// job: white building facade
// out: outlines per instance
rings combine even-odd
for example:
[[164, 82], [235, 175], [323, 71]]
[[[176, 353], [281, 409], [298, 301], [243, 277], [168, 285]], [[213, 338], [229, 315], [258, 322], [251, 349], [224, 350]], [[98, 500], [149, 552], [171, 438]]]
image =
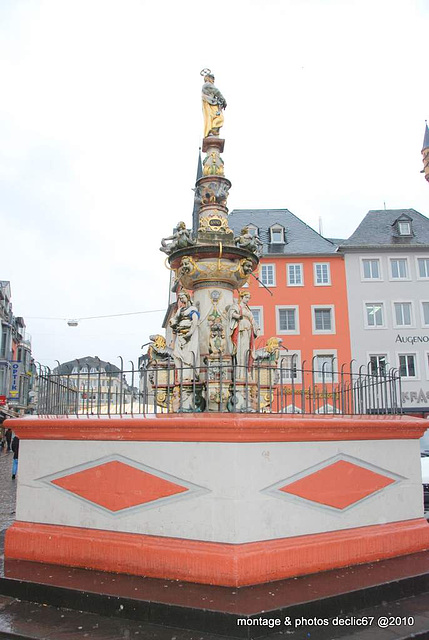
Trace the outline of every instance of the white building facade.
[[381, 373], [391, 368], [398, 369], [401, 375], [403, 408], [406, 412], [427, 415], [429, 411], [429, 219], [412, 209], [370, 211], [350, 238], [342, 243], [341, 250], [345, 257], [352, 356], [358, 365], [366, 364], [372, 373]]

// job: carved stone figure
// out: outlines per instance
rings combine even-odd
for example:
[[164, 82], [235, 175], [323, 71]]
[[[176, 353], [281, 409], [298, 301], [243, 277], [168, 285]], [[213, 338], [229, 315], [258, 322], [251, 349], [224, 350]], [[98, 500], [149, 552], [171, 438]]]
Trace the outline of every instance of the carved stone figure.
[[224, 161], [220, 156], [218, 151], [214, 150], [209, 153], [206, 157], [203, 162], [203, 176], [212, 175], [224, 175]]
[[225, 353], [226, 345], [225, 333], [221, 315], [215, 304], [207, 320], [210, 328], [209, 341], [209, 354], [214, 355], [220, 355]]
[[195, 198], [198, 204], [205, 205], [217, 203], [222, 206], [226, 206], [229, 189], [229, 184], [224, 181], [220, 182], [210, 182], [207, 186], [207, 184], [195, 188]]
[[236, 245], [241, 248], [246, 249], [258, 254], [263, 245], [263, 244], [257, 235], [251, 235], [248, 228], [244, 227], [241, 231], [240, 235], [235, 237], [234, 241]]
[[195, 394], [193, 387], [179, 386], [175, 386], [171, 395], [171, 408], [174, 413], [185, 412], [203, 412], [205, 409], [206, 403], [202, 393], [202, 389], [198, 387], [195, 388]]
[[248, 259], [249, 258], [245, 258], [240, 261], [240, 265], [239, 272], [241, 277], [244, 277], [250, 275], [253, 271], [253, 265], [252, 260]]
[[245, 367], [251, 368], [254, 357], [254, 343], [259, 331], [254, 319], [252, 312], [249, 307], [250, 295], [247, 291], [241, 291], [239, 295], [239, 301], [232, 304], [228, 311], [229, 343], [230, 352], [237, 366], [237, 377], [245, 378]]
[[210, 329], [209, 350], [209, 354], [222, 354], [225, 352], [225, 348], [226, 344], [223, 324], [220, 322], [216, 322], [211, 325]]
[[[189, 293], [182, 291], [177, 298], [180, 305], [176, 313], [170, 321], [170, 324], [176, 337], [173, 352], [173, 356], [175, 361], [175, 365], [178, 370], [178, 381], [191, 381], [198, 378], [200, 350], [199, 349], [199, 332], [198, 325], [200, 315], [198, 309], [194, 306]], [[183, 367], [183, 371], [179, 370]]]
[[190, 275], [194, 273], [196, 271], [197, 267], [192, 257], [190, 256], [184, 256], [181, 261], [181, 265], [178, 271], [179, 278], [183, 275]]
[[226, 108], [227, 104], [221, 92], [214, 86], [214, 76], [209, 69], [203, 69], [200, 74], [204, 77], [204, 83], [202, 89], [202, 101], [204, 120], [204, 138], [211, 136], [219, 136], [219, 131], [224, 123], [224, 117], [222, 111]]
[[277, 364], [279, 357], [279, 351], [282, 346], [282, 339], [276, 337], [272, 337], [267, 340], [267, 344], [263, 348], [256, 350], [255, 355], [255, 360], [261, 362], [261, 364], [268, 363], [273, 363]]
[[[168, 255], [172, 253], [177, 250], [186, 248], [195, 244], [195, 240], [192, 238], [192, 234], [191, 230], [186, 229], [186, 225], [184, 221], [179, 222], [175, 231], [172, 236], [166, 237], [161, 240], [161, 245], [160, 250]], [[171, 240], [170, 244], [167, 243]]]
[[157, 334], [149, 335], [150, 341], [147, 352], [148, 360], [148, 366], [161, 362], [165, 362], [172, 357], [172, 349], [169, 347], [167, 347], [166, 340], [164, 336]]

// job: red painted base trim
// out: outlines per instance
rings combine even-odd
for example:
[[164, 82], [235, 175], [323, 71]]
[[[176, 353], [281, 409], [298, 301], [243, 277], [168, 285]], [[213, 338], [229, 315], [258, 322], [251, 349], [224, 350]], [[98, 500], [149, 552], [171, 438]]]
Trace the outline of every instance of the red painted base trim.
[[242, 586], [266, 582], [418, 552], [429, 548], [429, 525], [423, 518], [407, 521], [290, 538], [234, 545], [79, 528], [23, 522], [16, 522], [6, 531], [5, 558], [17, 559], [151, 577], [173, 579], [224, 586]]
[[145, 417], [109, 417], [82, 416], [77, 418], [73, 416], [27, 417], [20, 419], [15, 419], [9, 424], [21, 439], [48, 440], [157, 441], [182, 442], [284, 442], [413, 439], [421, 438], [427, 428], [427, 421], [407, 416], [344, 416], [328, 415], [318, 416], [259, 414], [198, 413], [200, 414], [167, 414], [149, 415]]

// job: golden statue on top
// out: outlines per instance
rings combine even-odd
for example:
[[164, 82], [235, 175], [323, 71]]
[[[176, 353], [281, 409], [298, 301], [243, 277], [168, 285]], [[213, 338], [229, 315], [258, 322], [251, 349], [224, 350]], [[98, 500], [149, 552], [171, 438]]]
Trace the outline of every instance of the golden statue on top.
[[209, 69], [203, 69], [200, 73], [204, 78], [204, 83], [202, 89], [202, 101], [204, 120], [204, 138], [213, 136], [218, 137], [220, 128], [223, 126], [224, 121], [223, 110], [226, 108], [227, 104], [222, 94], [214, 85], [214, 76]]

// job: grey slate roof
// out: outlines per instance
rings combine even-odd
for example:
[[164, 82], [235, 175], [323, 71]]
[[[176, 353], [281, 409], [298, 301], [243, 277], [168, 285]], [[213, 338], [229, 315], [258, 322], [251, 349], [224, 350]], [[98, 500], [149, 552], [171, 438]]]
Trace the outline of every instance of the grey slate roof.
[[[310, 255], [319, 254], [323, 255], [332, 254], [337, 251], [337, 245], [323, 237], [287, 209], [237, 209], [230, 212], [229, 217], [229, 225], [238, 236], [242, 228], [251, 224], [259, 229], [259, 239], [263, 242], [263, 255], [267, 256], [284, 255]], [[286, 241], [285, 245], [270, 245], [269, 228], [277, 224], [285, 228]]]
[[425, 131], [424, 140], [422, 150], [429, 148], [429, 129], [427, 124], [426, 122]]
[[[352, 235], [340, 245], [340, 250], [349, 248], [366, 247], [429, 247], [429, 219], [413, 209], [396, 209], [392, 210], [370, 210]], [[399, 236], [393, 223], [402, 216], [407, 216], [411, 219], [413, 236]]]
[[328, 240], [334, 244], [338, 245], [338, 246], [342, 244], [345, 240], [344, 238], [327, 238]]
[[[64, 374], [71, 373], [74, 367], [78, 367], [80, 369], [83, 367], [99, 369], [104, 368], [107, 373], [112, 372], [110, 373], [116, 374], [120, 373], [120, 369], [116, 366], [109, 363], [105, 361], [97, 359], [96, 357], [87, 356], [81, 358], [66, 362], [60, 364], [59, 371], [60, 374]], [[55, 373], [58, 373], [58, 366], [54, 370]]]

